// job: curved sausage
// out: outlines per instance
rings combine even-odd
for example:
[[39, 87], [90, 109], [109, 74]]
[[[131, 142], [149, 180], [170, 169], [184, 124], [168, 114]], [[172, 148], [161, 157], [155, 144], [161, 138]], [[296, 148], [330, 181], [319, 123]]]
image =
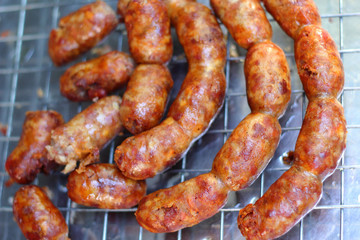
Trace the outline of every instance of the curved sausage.
[[53, 204], [46, 194], [38, 187], [33, 185], [29, 185], [21, 188], [17, 191], [14, 197], [13, 210], [14, 217], [26, 239], [32, 240], [45, 239], [68, 240], [68, 227], [61, 213]]
[[330, 95], [334, 97], [338, 97], [342, 91], [344, 84], [344, 71], [342, 62], [338, 51], [334, 41], [328, 32], [319, 26], [310, 25], [302, 28], [299, 33], [295, 41], [295, 58], [300, 78], [307, 96], [310, 99], [324, 95]]
[[88, 165], [81, 174], [74, 170], [69, 176], [67, 186], [69, 198], [76, 203], [87, 206], [108, 209], [114, 209], [129, 208], [135, 206], [142, 199], [146, 192], [146, 185], [145, 181], [136, 181], [125, 177], [114, 164], [110, 164], [103, 163], [99, 164]]
[[114, 96], [109, 96], [100, 99], [98, 102], [94, 103], [76, 116], [67, 123], [53, 130], [51, 134], [51, 144], [46, 147], [49, 159], [54, 160], [59, 164], [66, 165], [62, 173], [67, 173], [75, 169], [77, 161], [81, 161], [78, 171], [82, 171], [83, 167], [97, 160], [99, 156], [99, 152], [105, 144], [115, 137], [122, 129], [119, 112], [121, 101], [120, 97]]
[[170, 108], [169, 113], [166, 120], [156, 127], [126, 140], [116, 149], [114, 159], [125, 176], [135, 179], [144, 179], [153, 176], [171, 166], [175, 164], [188, 149], [193, 141], [206, 131], [222, 105], [225, 97], [225, 80], [224, 69], [226, 57], [226, 48], [221, 30], [215, 18], [207, 7], [201, 4], [189, 2], [185, 4], [173, 11], [176, 16], [176, 30], [180, 41], [184, 48], [189, 64], [189, 71], [184, 81], [177, 97]]
[[267, 40], [271, 40], [272, 34], [272, 29], [270, 24], [266, 17], [265, 12], [261, 6], [259, 0], [239, 0], [233, 1], [215, 0], [211, 0], [210, 3], [216, 14], [221, 20], [229, 31], [231, 35], [238, 44], [242, 47], [246, 49], [250, 48], [253, 44]]
[[150, 231], [158, 233], [165, 232], [173, 232], [185, 227], [190, 227], [215, 214], [224, 206], [227, 200], [228, 190], [218, 177], [212, 173], [208, 173], [196, 177], [167, 189], [163, 189], [152, 193], [142, 199], [135, 214], [137, 220], [141, 226]]
[[32, 182], [40, 171], [48, 173], [57, 165], [54, 161], [50, 161], [47, 157], [47, 153], [45, 147], [46, 145], [50, 144], [50, 138], [51, 131], [61, 125], [64, 121], [61, 115], [54, 111], [36, 111], [32, 112], [27, 112], [23, 127], [21, 136], [17, 146], [8, 157], [5, 164], [5, 168], [12, 180], [20, 184], [26, 184]]
[[58, 29], [54, 29], [50, 32], [49, 41], [49, 54], [55, 65], [59, 66], [69, 62], [77, 58], [81, 54], [89, 50], [107, 35], [117, 26], [118, 22], [115, 12], [104, 2], [99, 0], [82, 7], [76, 11], [60, 19]]
[[264, 239], [273, 239], [279, 237], [285, 233], [316, 205], [321, 198], [322, 192], [322, 181], [316, 176], [297, 166], [292, 166], [289, 170], [284, 173], [266, 192], [254, 205], [250, 204], [240, 211], [238, 218], [238, 223], [241, 233], [248, 239], [253, 239], [257, 240]]
[[267, 10], [274, 18], [279, 24], [282, 28], [291, 38], [296, 39], [297, 33], [303, 26], [308, 25], [316, 25], [321, 26], [321, 18], [316, 5], [313, 0], [298, 0], [294, 1], [286, 0], [262, 0]]
[[125, 17], [125, 24], [128, 35], [129, 49], [133, 57], [137, 63], [158, 64], [163, 64], [169, 62], [173, 52], [173, 48], [170, 29], [170, 21], [166, 7], [162, 0], [149, 0], [145, 1], [141, 0], [132, 0], [127, 7]]
[[101, 98], [125, 85], [129, 79], [134, 69], [134, 62], [128, 54], [116, 51], [112, 51], [100, 57], [84, 62], [79, 63], [69, 68], [60, 78], [60, 90], [62, 95], [73, 101], [85, 101], [97, 98]]
[[259, 43], [250, 48], [247, 54], [245, 61], [244, 69], [246, 84], [248, 104], [253, 112], [259, 112], [266, 113], [278, 118], [284, 113], [290, 100], [291, 92], [290, 70], [289, 69], [284, 52], [275, 44], [269, 41], [264, 41], [266, 42]]
[[173, 81], [170, 72], [165, 66], [156, 64], [140, 64], [134, 71], [127, 85], [127, 88], [124, 94], [120, 108], [120, 118], [125, 128], [133, 134], [137, 134], [146, 130], [150, 129], [158, 124], [163, 116], [169, 93], [173, 85]]

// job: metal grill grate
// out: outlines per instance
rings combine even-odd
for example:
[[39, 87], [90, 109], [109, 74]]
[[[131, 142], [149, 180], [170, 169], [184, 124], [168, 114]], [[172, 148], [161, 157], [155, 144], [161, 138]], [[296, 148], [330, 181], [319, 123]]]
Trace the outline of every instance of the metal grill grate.
[[[49, 0], [0, 0], [0, 123], [7, 125], [8, 129], [6, 136], [0, 136], [0, 239], [24, 239], [12, 216], [12, 197], [20, 185], [5, 187], [5, 183], [9, 178], [4, 168], [6, 158], [18, 143], [26, 110], [53, 109], [62, 113], [66, 121], [90, 103], [71, 103], [59, 94], [58, 79], [68, 66], [57, 68], [52, 65], [47, 53], [47, 39], [51, 28], [55, 28], [60, 17], [91, 1]], [[119, 210], [105, 210], [89, 208], [74, 204], [66, 197], [66, 177], [58, 173], [52, 176], [39, 175], [34, 183], [40, 186], [47, 186], [51, 193], [52, 201], [63, 213], [69, 226], [71, 239], [243, 239], [237, 227], [237, 217], [239, 210], [247, 204], [255, 202], [278, 177], [289, 167], [282, 163], [282, 156], [288, 151], [293, 149], [304, 115], [307, 103], [297, 72], [293, 54], [293, 41], [285, 35], [276, 23], [272, 20], [274, 42], [284, 49], [291, 69], [292, 83], [292, 94], [291, 103], [286, 113], [280, 120], [283, 131], [279, 147], [272, 161], [258, 180], [249, 188], [239, 192], [230, 194], [228, 204], [215, 216], [191, 228], [174, 233], [164, 234], [153, 234], [139, 227], [133, 215], [135, 209]], [[346, 74], [345, 89], [341, 97], [348, 124], [348, 136], [347, 149], [336, 172], [324, 182], [324, 193], [321, 202], [310, 214], [281, 239], [355, 239], [360, 231], [360, 152], [357, 141], [360, 136], [360, 110], [356, 100], [360, 95], [360, 69], [358, 65], [360, 58], [360, 3], [356, 0], [315, 0], [321, 14], [324, 28], [328, 30], [338, 45], [344, 64]], [[245, 82], [243, 74], [243, 64], [246, 52], [238, 47], [228, 34], [226, 74], [228, 89], [224, 107], [207, 134], [195, 144], [185, 157], [172, 169], [147, 181], [149, 192], [173, 185], [210, 170], [214, 157], [236, 125], [250, 112], [246, 99]], [[182, 48], [175, 38], [173, 61], [169, 66], [175, 82], [175, 88], [172, 93], [173, 100], [187, 71], [187, 67]], [[100, 46], [109, 46], [113, 49], [128, 51], [125, 27], [121, 25]], [[101, 154], [101, 162], [113, 162], [113, 154], [115, 147], [127, 136], [118, 136]], [[94, 53], [89, 53], [78, 61], [95, 57]], [[116, 1], [106, 1], [115, 9]], [[209, 6], [208, 0], [199, 1]]]

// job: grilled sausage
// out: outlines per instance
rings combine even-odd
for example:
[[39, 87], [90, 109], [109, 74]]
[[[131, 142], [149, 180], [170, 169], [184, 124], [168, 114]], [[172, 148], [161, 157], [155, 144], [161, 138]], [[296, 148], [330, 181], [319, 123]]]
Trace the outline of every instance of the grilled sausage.
[[67, 173], [75, 169], [77, 161], [81, 161], [79, 171], [81, 172], [83, 167], [97, 160], [99, 156], [99, 152], [105, 144], [115, 137], [120, 132], [122, 128], [119, 111], [121, 101], [120, 97], [114, 96], [109, 96], [101, 99], [77, 115], [67, 123], [53, 130], [51, 134], [51, 144], [46, 147], [49, 159], [54, 160], [59, 164], [66, 165], [62, 173]]
[[46, 145], [50, 144], [50, 134], [52, 130], [61, 125], [64, 121], [61, 115], [54, 111], [35, 111], [33, 112], [27, 112], [23, 127], [21, 136], [17, 146], [8, 157], [5, 164], [5, 168], [12, 180], [18, 182], [16, 183], [24, 184], [32, 182], [40, 171], [48, 174], [57, 164], [53, 161], [47, 159], [47, 153], [45, 149]]
[[294, 1], [288, 0], [262, 0], [267, 10], [274, 18], [288, 35], [294, 39], [296, 38], [298, 32], [303, 26], [308, 25], [321, 25], [321, 18], [316, 5], [313, 0], [298, 0]]
[[97, 98], [101, 98], [125, 85], [129, 79], [134, 69], [134, 63], [128, 54], [116, 51], [112, 51], [98, 58], [77, 64], [69, 68], [60, 78], [60, 90], [62, 95], [73, 101], [85, 101]]
[[193, 141], [206, 131], [222, 105], [225, 95], [225, 76], [223, 70], [226, 58], [226, 49], [224, 39], [220, 28], [215, 18], [207, 7], [198, 3], [186, 2], [175, 10], [172, 10], [175, 15], [170, 17], [176, 20], [176, 28], [179, 39], [184, 48], [189, 64], [189, 71], [184, 81], [177, 97], [170, 108], [169, 113], [166, 120], [156, 127], [126, 140], [116, 149], [114, 158], [121, 171], [128, 177], [135, 179], [143, 179], [151, 177], [171, 166], [177, 162], [190, 146]]
[[17, 191], [14, 198], [13, 207], [13, 213], [16, 221], [27, 240], [49, 239], [54, 240], [68, 240], [68, 227], [61, 213], [53, 204], [46, 194], [39, 187], [32, 185], [24, 186]]
[[221, 180], [212, 173], [208, 173], [196, 177], [188, 181], [179, 184], [170, 188], [154, 192], [142, 199], [135, 214], [138, 222], [146, 229], [152, 232], [171, 232], [176, 231], [180, 228], [188, 227], [196, 224], [218, 212], [220, 208], [224, 206], [226, 202], [228, 194], [228, 190]]
[[157, 64], [140, 64], [135, 70], [131, 77], [126, 90], [123, 96], [123, 100], [120, 107], [120, 112], [121, 120], [125, 128], [133, 134], [137, 134], [153, 127], [159, 123], [163, 115], [166, 105], [169, 93], [173, 85], [173, 81], [170, 73], [165, 66]]
[[50, 32], [49, 41], [49, 54], [55, 65], [59, 66], [69, 62], [77, 58], [80, 54], [84, 53], [93, 47], [116, 27], [118, 23], [115, 13], [104, 1], [96, 1], [84, 6], [78, 10], [60, 19], [58, 29], [54, 29]]
[[164, 3], [160, 0], [132, 0], [127, 7], [125, 17], [125, 24], [128, 35], [129, 49], [133, 57], [137, 63], [158, 64], [163, 64], [169, 62], [173, 53], [173, 49], [170, 28], [170, 20]]
[[263, 9], [260, 4], [260, 0], [239, 0], [233, 1], [215, 0], [211, 0], [210, 3], [215, 12], [222, 21], [227, 28], [234, 39], [240, 46], [246, 49], [250, 48], [254, 44], [266, 40], [270, 40], [272, 36], [272, 29], [270, 24], [266, 17], [265, 13]]
[[116, 166], [112, 164], [100, 163], [102, 164], [95, 164], [85, 167], [84, 171], [81, 173], [74, 171], [69, 175], [67, 186], [69, 198], [76, 203], [87, 206], [100, 208], [113, 209], [129, 208], [137, 205], [146, 192], [146, 185], [145, 181], [137, 181], [124, 177]]

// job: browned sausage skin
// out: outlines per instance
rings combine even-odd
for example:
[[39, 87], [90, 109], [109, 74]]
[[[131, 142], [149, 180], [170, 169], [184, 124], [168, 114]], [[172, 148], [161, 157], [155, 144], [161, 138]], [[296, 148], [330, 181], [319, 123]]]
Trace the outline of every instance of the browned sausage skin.
[[170, 28], [170, 21], [166, 7], [162, 0], [132, 0], [127, 7], [125, 17], [125, 24], [128, 35], [129, 49], [133, 57], [137, 63], [162, 64], [169, 62], [173, 53], [173, 49]]
[[21, 136], [17, 146], [8, 157], [5, 164], [5, 168], [12, 180], [20, 184], [24, 184], [32, 182], [40, 171], [47, 173], [58, 165], [53, 161], [48, 160], [45, 146], [50, 144], [50, 138], [51, 131], [61, 125], [64, 121], [61, 115], [54, 111], [35, 111], [33, 112], [27, 112], [23, 127]]
[[46, 194], [39, 187], [32, 185], [21, 187], [15, 194], [13, 205], [13, 212], [15, 219], [26, 239], [33, 240], [45, 239], [54, 240], [68, 240], [68, 227], [61, 213], [53, 204]]
[[143, 179], [151, 177], [171, 166], [177, 162], [189, 148], [194, 141], [206, 131], [222, 105], [225, 95], [225, 76], [223, 72], [226, 58], [226, 49], [221, 30], [215, 18], [207, 7], [201, 4], [184, 1], [176, 10], [172, 10], [175, 16], [171, 16], [172, 20], [176, 19], [176, 30], [180, 41], [184, 48], [189, 64], [189, 71], [184, 81], [180, 91], [176, 99], [171, 106], [167, 119], [162, 123], [154, 128], [137, 135], [126, 140], [116, 149], [114, 158], [121, 171], [128, 177], [135, 179]]
[[85, 101], [103, 97], [115, 90], [125, 85], [129, 79], [134, 69], [134, 62], [128, 54], [116, 51], [112, 51], [102, 56], [85, 62], [79, 63], [69, 68], [60, 78], [60, 90], [62, 95], [73, 101]]
[[246, 49], [250, 48], [254, 44], [266, 40], [270, 40], [272, 36], [272, 29], [270, 24], [266, 17], [265, 12], [260, 4], [260, 0], [239, 0], [233, 1], [215, 0], [211, 0], [210, 3], [216, 14], [221, 20], [227, 28], [234, 39], [240, 46]]
[[119, 112], [121, 101], [120, 97], [116, 96], [109, 96], [101, 99], [97, 102], [93, 104], [77, 115], [67, 123], [53, 130], [51, 134], [51, 144], [46, 147], [49, 159], [55, 160], [59, 164], [66, 166], [62, 173], [67, 173], [75, 169], [77, 161], [81, 161], [79, 171], [81, 171], [83, 167], [97, 160], [99, 156], [99, 152], [105, 144], [115, 137], [122, 129]]
[[126, 90], [123, 96], [123, 99], [120, 108], [120, 112], [121, 120], [125, 128], [133, 134], [137, 134], [146, 130], [150, 129], [158, 124], [163, 116], [169, 93], [173, 85], [173, 81], [170, 72], [165, 66], [157, 64], [141, 64], [136, 68], [131, 77]]
[[50, 32], [49, 41], [49, 54], [55, 65], [59, 66], [69, 62], [77, 58], [80, 54], [84, 53], [93, 47], [116, 27], [118, 23], [115, 13], [104, 1], [96, 1], [84, 6], [78, 10], [60, 19], [58, 29], [54, 29]]
[[67, 186], [69, 198], [76, 203], [87, 206], [108, 209], [116, 209], [129, 208], [135, 206], [142, 199], [146, 192], [146, 185], [145, 181], [136, 181], [125, 177], [114, 164], [110, 164], [102, 163], [100, 164], [95, 164], [85, 167], [84, 171], [81, 174], [74, 170], [69, 176]]
[[306, 25], [316, 25], [321, 26], [321, 20], [320, 15], [316, 6], [313, 0], [295, 0], [297, 1], [289, 0], [262, 0], [268, 12], [272, 15], [282, 28], [291, 38], [295, 39], [299, 30]]

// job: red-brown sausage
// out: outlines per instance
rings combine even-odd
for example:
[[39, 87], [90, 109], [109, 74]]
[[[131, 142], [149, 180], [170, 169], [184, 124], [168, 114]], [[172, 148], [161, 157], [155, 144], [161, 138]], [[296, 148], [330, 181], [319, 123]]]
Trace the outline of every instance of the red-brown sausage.
[[53, 204], [46, 194], [39, 187], [32, 185], [21, 187], [15, 194], [13, 205], [13, 211], [14, 217], [25, 237], [29, 240], [49, 239], [50, 240], [68, 240], [68, 227], [61, 213]]
[[270, 24], [266, 17], [265, 12], [261, 6], [259, 0], [239, 0], [233, 1], [215, 0], [211, 0], [210, 3], [215, 12], [227, 28], [234, 39], [240, 46], [246, 49], [250, 48], [254, 44], [266, 40], [270, 40], [272, 36], [272, 29]]
[[67, 123], [53, 130], [51, 134], [51, 144], [46, 147], [49, 159], [55, 160], [59, 164], [66, 166], [62, 173], [67, 173], [73, 170], [76, 166], [77, 161], [81, 161], [79, 171], [82, 171], [83, 167], [97, 160], [99, 156], [99, 152], [105, 144], [115, 137], [122, 129], [119, 112], [121, 101], [120, 97], [116, 96], [109, 96], [100, 99], [98, 102], [94, 103], [76, 116]]
[[173, 53], [173, 49], [170, 28], [170, 21], [166, 7], [162, 0], [132, 0], [127, 7], [125, 17], [125, 24], [128, 35], [129, 49], [133, 57], [137, 63], [163, 64], [169, 62]]
[[142, 64], [137, 66], [130, 79], [127, 85], [127, 88], [123, 96], [123, 100], [120, 107], [120, 118], [125, 128], [133, 134], [137, 134], [146, 130], [150, 129], [158, 124], [163, 116], [169, 93], [173, 85], [173, 81], [170, 73], [166, 67], [158, 64]]
[[295, 41], [295, 58], [300, 78], [307, 96], [310, 99], [320, 96], [326, 95], [330, 95], [334, 97], [338, 97], [342, 91], [344, 84], [344, 71], [341, 59], [335, 43], [329, 33], [321, 27], [313, 25], [302, 27]]
[[180, 41], [184, 48], [189, 64], [189, 71], [185, 79], [178, 95], [170, 108], [167, 120], [153, 129], [126, 140], [116, 149], [114, 158], [121, 171], [128, 177], [136, 179], [142, 179], [151, 177], [177, 162], [190, 146], [193, 141], [206, 131], [222, 105], [225, 95], [225, 76], [223, 70], [226, 58], [226, 49], [224, 39], [219, 25], [209, 9], [202, 4], [190, 2], [186, 2], [173, 11], [176, 16], [172, 16], [172, 20], [176, 19], [176, 30]]
[[264, 41], [266, 42], [259, 43], [250, 48], [247, 54], [245, 61], [244, 69], [246, 81], [247, 97], [249, 105], [252, 111], [266, 113], [278, 118], [284, 113], [290, 100], [291, 90], [290, 72], [284, 52], [275, 44], [269, 41]]
[[228, 190], [218, 177], [212, 173], [208, 173], [196, 177], [167, 189], [163, 189], [150, 194], [142, 199], [135, 214], [138, 222], [146, 229], [150, 231], [159, 233], [164, 232], [173, 232], [185, 227], [190, 227], [212, 216], [220, 210], [226, 203], [228, 194]]
[[109, 209], [114, 209], [129, 208], [135, 206], [142, 199], [146, 192], [146, 185], [145, 181], [136, 181], [125, 177], [114, 164], [110, 164], [102, 163], [100, 164], [95, 164], [85, 167], [84, 171], [81, 174], [74, 170], [69, 176], [67, 186], [69, 199], [77, 203], [86, 206]]
[[59, 29], [54, 29], [50, 32], [49, 41], [49, 54], [55, 65], [59, 66], [69, 62], [77, 58], [81, 54], [86, 52], [94, 46], [107, 35], [117, 26], [118, 22], [115, 12], [103, 1], [96, 1], [84, 6], [78, 10], [60, 19], [59, 25]]
[[129, 79], [134, 69], [134, 62], [128, 54], [116, 51], [112, 51], [98, 58], [77, 64], [69, 68], [60, 78], [60, 90], [62, 95], [73, 101], [85, 101], [97, 98], [101, 98], [125, 85]]
[[295, 39], [299, 30], [306, 25], [321, 25], [321, 20], [320, 15], [316, 6], [313, 0], [262, 0], [267, 10], [275, 19], [286, 33], [291, 37]]
[[254, 205], [250, 204], [240, 211], [238, 222], [241, 233], [248, 239], [255, 240], [264, 240], [277, 238], [285, 233], [316, 205], [321, 198], [322, 192], [322, 181], [316, 176], [297, 166], [292, 166], [289, 170], [284, 173], [266, 192]]
[[5, 164], [5, 168], [12, 180], [16, 181], [17, 183], [24, 184], [32, 182], [40, 171], [48, 174], [57, 164], [53, 161], [47, 160], [47, 153], [45, 148], [50, 142], [50, 135], [52, 130], [61, 125], [64, 121], [61, 115], [54, 111], [35, 111], [33, 112], [27, 112], [23, 127], [21, 136], [17, 146], [8, 157]]

